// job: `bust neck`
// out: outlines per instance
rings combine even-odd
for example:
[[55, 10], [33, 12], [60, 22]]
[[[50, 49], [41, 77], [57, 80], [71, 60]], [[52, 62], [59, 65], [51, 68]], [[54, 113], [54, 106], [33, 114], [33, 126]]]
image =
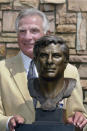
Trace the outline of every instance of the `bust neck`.
[[40, 85], [40, 91], [44, 97], [49, 98], [53, 98], [57, 96], [59, 92], [63, 89], [64, 83], [64, 75], [60, 78], [51, 80], [47, 80], [40, 77], [39, 81]]

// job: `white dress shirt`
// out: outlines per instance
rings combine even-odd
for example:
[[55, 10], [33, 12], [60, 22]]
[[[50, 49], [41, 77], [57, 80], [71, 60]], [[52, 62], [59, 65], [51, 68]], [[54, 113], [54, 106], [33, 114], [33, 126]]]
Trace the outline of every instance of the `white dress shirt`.
[[[26, 73], [28, 74], [30, 63], [32, 59], [31, 58], [27, 56], [21, 51], [21, 55], [24, 66]], [[35, 65], [34, 66], [36, 75], [38, 78], [38, 75]]]

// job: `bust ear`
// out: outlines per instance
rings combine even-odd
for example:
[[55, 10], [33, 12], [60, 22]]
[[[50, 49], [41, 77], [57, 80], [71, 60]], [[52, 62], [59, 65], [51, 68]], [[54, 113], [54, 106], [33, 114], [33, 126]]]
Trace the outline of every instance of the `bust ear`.
[[38, 57], [33, 57], [34, 64], [37, 65]]
[[33, 57], [33, 60], [35, 64], [36, 62], [36, 57]]
[[65, 67], [65, 69], [69, 61], [66, 57], [64, 59]]

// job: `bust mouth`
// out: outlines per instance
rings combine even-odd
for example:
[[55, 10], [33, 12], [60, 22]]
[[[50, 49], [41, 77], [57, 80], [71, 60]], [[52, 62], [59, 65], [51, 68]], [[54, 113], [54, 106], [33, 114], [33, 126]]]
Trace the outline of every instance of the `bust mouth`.
[[46, 72], [54, 72], [55, 70], [55, 68], [45, 68]]

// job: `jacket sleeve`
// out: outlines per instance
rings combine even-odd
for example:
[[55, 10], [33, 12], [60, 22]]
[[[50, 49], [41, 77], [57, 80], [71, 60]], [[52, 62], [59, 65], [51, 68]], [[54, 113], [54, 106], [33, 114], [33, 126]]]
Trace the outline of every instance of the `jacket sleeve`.
[[[8, 119], [12, 116], [5, 116], [4, 105], [3, 107], [2, 100], [3, 102], [1, 94], [1, 88], [0, 89], [0, 131], [6, 131]], [[1, 85], [0, 83], [0, 88], [1, 86]]]
[[76, 86], [72, 92], [70, 97], [68, 99], [67, 97], [66, 104], [66, 108], [67, 118], [71, 116], [76, 112], [78, 111], [83, 113], [87, 119], [87, 114], [83, 104], [83, 95], [81, 86], [80, 81], [79, 75], [76, 67], [74, 67], [74, 72], [73, 73], [75, 74], [75, 78], [77, 82], [76, 81]]
[[[6, 131], [7, 126], [6, 128], [8, 120], [11, 116], [6, 116], [5, 114], [5, 110], [3, 102], [3, 97], [5, 97], [2, 93], [2, 87], [3, 89], [1, 78], [2, 80], [3, 73], [1, 73], [1, 72], [3, 69], [2, 70], [3, 64], [2, 65], [0, 61], [0, 130], [1, 131]], [[8, 102], [7, 104], [9, 104]], [[6, 85], [5, 84], [5, 86], [6, 86]]]

